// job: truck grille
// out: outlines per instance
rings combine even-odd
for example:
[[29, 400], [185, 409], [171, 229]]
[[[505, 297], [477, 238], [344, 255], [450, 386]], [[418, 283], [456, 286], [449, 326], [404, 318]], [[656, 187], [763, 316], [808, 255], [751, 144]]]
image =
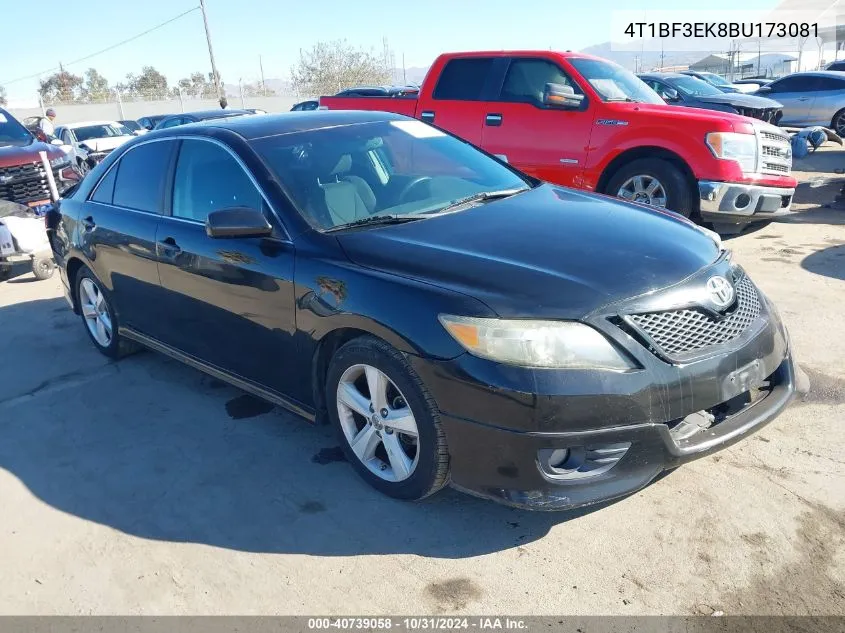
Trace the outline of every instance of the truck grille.
[[22, 204], [49, 199], [50, 192], [45, 170], [40, 162], [31, 162], [26, 164], [0, 168], [0, 199], [12, 201]]
[[671, 359], [716, 345], [723, 344], [740, 336], [759, 316], [761, 307], [757, 291], [748, 277], [743, 277], [736, 285], [737, 300], [734, 310], [722, 319], [716, 319], [702, 310], [693, 308], [671, 311], [629, 315], [626, 319], [643, 334], [647, 336], [663, 355]]
[[764, 174], [782, 175], [787, 174], [791, 171], [792, 163], [790, 138], [771, 129], [767, 130], [758, 129], [757, 134], [760, 159], [760, 172]]

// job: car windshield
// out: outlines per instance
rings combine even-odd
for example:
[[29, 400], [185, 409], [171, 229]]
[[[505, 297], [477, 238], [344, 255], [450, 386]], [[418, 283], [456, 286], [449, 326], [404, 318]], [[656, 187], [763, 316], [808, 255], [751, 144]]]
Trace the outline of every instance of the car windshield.
[[121, 136], [131, 134], [127, 128], [119, 124], [116, 123], [112, 124], [99, 124], [79, 127], [73, 129], [74, 134], [79, 142], [83, 142], [87, 140]]
[[420, 121], [396, 120], [355, 124], [266, 137], [253, 142], [254, 147], [265, 159], [305, 218], [316, 228], [325, 230], [381, 216], [400, 216], [404, 218], [419, 219], [493, 198], [513, 195], [530, 187], [534, 184], [472, 146]]
[[0, 145], [28, 145], [34, 140], [30, 132], [13, 117], [4, 110], [0, 109]]
[[140, 130], [141, 128], [140, 124], [135, 121], [129, 120], [125, 121], [120, 122], [122, 125], [130, 130]]
[[575, 58], [569, 61], [598, 93], [603, 101], [631, 101], [656, 104], [665, 104], [659, 95], [631, 72], [616, 64], [602, 60]]
[[685, 96], [699, 97], [704, 96], [724, 96], [723, 92], [711, 84], [707, 82], [692, 76], [685, 76], [681, 77], [673, 77], [667, 80], [670, 85]]
[[726, 80], [717, 74], [706, 72], [699, 73], [704, 77], [712, 84], [718, 86], [724, 86], [728, 87], [732, 85]]

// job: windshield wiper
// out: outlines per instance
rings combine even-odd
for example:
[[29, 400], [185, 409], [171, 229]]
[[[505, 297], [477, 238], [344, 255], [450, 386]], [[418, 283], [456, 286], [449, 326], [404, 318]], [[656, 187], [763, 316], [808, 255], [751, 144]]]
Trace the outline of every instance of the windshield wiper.
[[368, 225], [384, 225], [397, 224], [424, 219], [421, 215], [396, 215], [387, 214], [385, 215], [374, 215], [366, 217], [350, 222], [334, 226], [324, 230], [324, 232], [331, 232], [343, 229]]
[[430, 213], [435, 214], [446, 213], [456, 210], [474, 202], [488, 201], [498, 199], [509, 197], [529, 189], [527, 186], [521, 188], [517, 188], [497, 191], [481, 192], [461, 198], [455, 200], [446, 206]]

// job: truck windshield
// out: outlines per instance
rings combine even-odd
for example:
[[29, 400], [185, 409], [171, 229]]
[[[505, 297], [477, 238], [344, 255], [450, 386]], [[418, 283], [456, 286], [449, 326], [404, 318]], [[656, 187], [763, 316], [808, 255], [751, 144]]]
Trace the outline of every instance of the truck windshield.
[[0, 109], [0, 145], [28, 145], [34, 140], [29, 131], [5, 110]]
[[675, 77], [669, 80], [670, 85], [681, 93], [686, 96], [698, 97], [703, 96], [724, 96], [724, 93], [713, 85], [695, 77], [691, 76], [685, 76], [683, 77]]
[[658, 94], [632, 73], [616, 64], [602, 60], [578, 58], [568, 60], [575, 68], [590, 84], [604, 101], [630, 101], [655, 104], [665, 104]]
[[443, 211], [449, 212], [516, 194], [533, 186], [536, 182], [521, 175], [472, 146], [435, 128], [415, 120], [390, 120], [346, 125], [261, 138], [251, 142], [282, 184], [302, 216], [318, 230], [328, 230], [384, 216], [421, 219]]

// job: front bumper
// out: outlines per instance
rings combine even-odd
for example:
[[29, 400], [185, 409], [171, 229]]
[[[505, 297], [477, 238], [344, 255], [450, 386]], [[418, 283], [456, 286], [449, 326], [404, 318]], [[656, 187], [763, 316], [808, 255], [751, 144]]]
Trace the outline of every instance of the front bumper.
[[720, 222], [741, 223], [774, 219], [789, 214], [795, 189], [748, 184], [723, 182], [702, 180], [698, 182], [700, 198], [700, 212], [703, 219]]
[[[643, 347], [624, 346], [644, 368], [629, 372], [566, 370], [536, 370], [499, 365], [467, 354], [445, 362], [409, 357], [436, 402], [450, 449], [452, 485], [460, 490], [515, 506], [540, 510], [569, 509], [617, 498], [639, 490], [664, 471], [719, 450], [746, 437], [779, 415], [795, 394], [796, 372], [785, 328], [767, 302], [762, 325], [717, 354], [681, 365], [665, 362]], [[579, 457], [580, 464], [567, 461], [560, 470], [550, 467], [549, 455], [553, 450]], [[718, 411], [722, 412], [712, 424], [690, 427], [689, 421]], [[622, 344], [625, 333], [610, 336]]]

